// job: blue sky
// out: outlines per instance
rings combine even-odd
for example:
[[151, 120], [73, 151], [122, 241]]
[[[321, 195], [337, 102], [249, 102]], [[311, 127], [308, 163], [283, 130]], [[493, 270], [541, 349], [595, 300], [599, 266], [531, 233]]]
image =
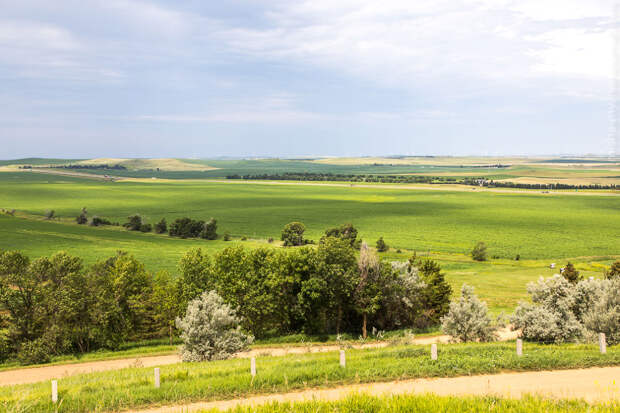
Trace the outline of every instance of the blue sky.
[[60, 157], [164, 157], [357, 155], [487, 155], [609, 153], [613, 150], [611, 122], [614, 18], [612, 0], [418, 0], [335, 0], [261, 1], [229, 0], [224, 2], [132, 0], [0, 0], [0, 159], [31, 156]]

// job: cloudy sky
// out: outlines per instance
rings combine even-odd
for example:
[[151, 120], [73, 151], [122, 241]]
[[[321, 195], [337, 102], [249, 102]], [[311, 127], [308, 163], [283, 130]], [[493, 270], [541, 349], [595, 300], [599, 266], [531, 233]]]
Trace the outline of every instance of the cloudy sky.
[[428, 154], [470, 155], [591, 153], [608, 154], [614, 149], [612, 128], [614, 0], [264, 0], [203, 1], [199, 0], [0, 0], [0, 159], [29, 156], [64, 157], [171, 157]]

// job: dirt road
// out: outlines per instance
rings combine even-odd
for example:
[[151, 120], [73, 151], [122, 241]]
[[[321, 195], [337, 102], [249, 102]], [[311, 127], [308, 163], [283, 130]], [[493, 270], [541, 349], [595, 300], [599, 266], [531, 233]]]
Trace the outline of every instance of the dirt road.
[[526, 394], [533, 394], [557, 398], [582, 398], [590, 402], [599, 401], [620, 400], [620, 366], [603, 368], [515, 373], [430, 379], [420, 379], [344, 386], [327, 389], [310, 389], [298, 392], [249, 397], [249, 398], [168, 406], [136, 411], [133, 413], [157, 413], [192, 412], [204, 409], [229, 409], [237, 406], [258, 405], [273, 402], [320, 400], [330, 401], [343, 398], [352, 393], [365, 393], [374, 396], [404, 394], [418, 394], [431, 393], [448, 396], [482, 395], [495, 395], [513, 398], [518, 398]]
[[[178, 355], [166, 355], [146, 357], [108, 360], [71, 364], [48, 366], [2, 371], [0, 375], [0, 386], [14, 385], [61, 378], [77, 374], [120, 369], [139, 366], [148, 367], [172, 364], [180, 362]], [[313, 345], [315, 346], [260, 348], [237, 354], [237, 357], [244, 358], [266, 356], [283, 356], [289, 354], [298, 354], [337, 351], [340, 347], [336, 345]], [[433, 343], [446, 343], [450, 340], [449, 336], [435, 336], [415, 338], [411, 344], [425, 345]], [[352, 348], [376, 348], [388, 346], [389, 342], [376, 342], [360, 345], [353, 345]], [[516, 339], [517, 333], [505, 329], [500, 331], [500, 340]]]

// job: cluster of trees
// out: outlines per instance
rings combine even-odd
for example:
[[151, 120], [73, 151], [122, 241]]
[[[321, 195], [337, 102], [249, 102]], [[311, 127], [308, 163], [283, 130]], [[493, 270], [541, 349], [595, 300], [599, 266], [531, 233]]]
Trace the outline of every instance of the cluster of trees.
[[546, 184], [540, 184], [518, 183], [512, 182], [487, 180], [483, 178], [468, 178], [459, 183], [461, 183], [468, 185], [477, 186], [505, 188], [533, 189], [542, 190], [558, 190], [577, 189], [590, 190], [594, 189], [603, 190], [610, 190], [618, 189], [618, 185], [614, 184], [604, 185], [598, 184], [580, 185], [556, 183]]
[[[88, 214], [87, 208], [85, 206], [76, 218], [76, 222], [80, 225], [85, 225], [87, 224], [91, 226], [97, 226], [112, 225], [119, 226], [119, 223], [114, 223], [107, 219], [102, 217], [96, 216], [96, 215], [89, 219]], [[47, 217], [47, 212], [45, 216]]]
[[310, 173], [293, 173], [271, 174], [249, 175], [228, 175], [226, 179], [264, 180], [282, 180], [305, 181], [331, 181], [354, 182], [383, 183], [419, 183], [448, 184], [461, 183], [461, 179], [453, 177], [439, 176], [403, 175], [383, 175], [361, 174], [343, 174], [321, 173]]
[[67, 165], [54, 165], [46, 166], [46, 168], [65, 169], [76, 169], [97, 170], [128, 170], [125, 166], [118, 164], [111, 165], [107, 164], [71, 164]]
[[217, 222], [213, 217], [207, 222], [200, 220], [195, 220], [186, 217], [184, 218], [177, 219], [169, 226], [169, 235], [174, 237], [187, 238], [201, 238], [211, 240], [217, 239]]

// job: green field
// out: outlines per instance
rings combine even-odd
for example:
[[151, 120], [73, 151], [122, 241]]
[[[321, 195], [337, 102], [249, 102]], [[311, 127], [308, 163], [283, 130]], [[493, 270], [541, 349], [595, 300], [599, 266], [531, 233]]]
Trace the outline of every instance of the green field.
[[[134, 253], [152, 272], [164, 269], [174, 271], [180, 256], [191, 248], [201, 247], [211, 252], [236, 244], [252, 247], [268, 245], [266, 239], [271, 237], [278, 240], [282, 226], [297, 219], [307, 224], [307, 237], [317, 240], [328, 227], [351, 221], [359, 230], [361, 237], [372, 245], [382, 235], [392, 248], [384, 258], [406, 260], [413, 251], [439, 260], [447, 273], [447, 278], [457, 291], [464, 281], [473, 285], [494, 311], [511, 311], [519, 299], [526, 298], [525, 284], [541, 275], [547, 276], [557, 271], [548, 269], [549, 262], [561, 264], [570, 257], [586, 275], [600, 276], [605, 266], [620, 255], [620, 202], [617, 196], [544, 195], [533, 193], [497, 193], [491, 192], [412, 190], [380, 185], [370, 188], [317, 185], [269, 185], [257, 183], [220, 183], [199, 181], [107, 182], [26, 172], [1, 172], [0, 177], [0, 208], [17, 210], [16, 217], [0, 214], [0, 249], [20, 249], [34, 257], [64, 250], [81, 257], [89, 264], [113, 254], [120, 249]], [[130, 214], [141, 213], [148, 222], [153, 223], [164, 217], [169, 221], [184, 216], [202, 219], [217, 218], [219, 233], [229, 232], [234, 237], [232, 242], [176, 239], [165, 235], [147, 234], [127, 231], [121, 227], [90, 227], [75, 225], [74, 218], [85, 205], [91, 216], [96, 215], [123, 223]], [[483, 263], [475, 263], [466, 255], [477, 241], [486, 241], [490, 257], [500, 257]], [[54, 209], [59, 218], [48, 221], [42, 217], [47, 209]], [[514, 261], [515, 254], [520, 254], [522, 260]], [[241, 236], [249, 237], [249, 241], [240, 241]]]
[[607, 355], [601, 355], [595, 345], [542, 345], [529, 343], [525, 345], [523, 358], [515, 355], [514, 343], [460, 344], [439, 346], [439, 362], [430, 360], [428, 346], [399, 346], [366, 350], [348, 349], [346, 369], [338, 365], [338, 352], [287, 355], [282, 357], [261, 357], [257, 359], [257, 376], [253, 379], [249, 373], [249, 359], [236, 359], [199, 363], [183, 363], [161, 366], [161, 389], [153, 388], [153, 368], [129, 368], [120, 370], [70, 376], [58, 380], [60, 402], [57, 408], [50, 401], [49, 382], [0, 387], [0, 403], [9, 411], [49, 411], [68, 412], [111, 411], [155, 405], [236, 398], [252, 395], [285, 392], [314, 387], [333, 387], [339, 385], [428, 377], [448, 377], [508, 371], [532, 371], [617, 365], [620, 361], [620, 347], [609, 347]]

